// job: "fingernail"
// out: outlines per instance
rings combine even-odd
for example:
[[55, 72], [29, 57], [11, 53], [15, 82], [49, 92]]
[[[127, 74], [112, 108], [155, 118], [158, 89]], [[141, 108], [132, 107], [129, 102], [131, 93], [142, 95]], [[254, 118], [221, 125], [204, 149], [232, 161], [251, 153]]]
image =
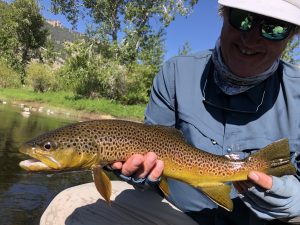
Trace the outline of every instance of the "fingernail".
[[256, 181], [260, 180], [259, 179], [259, 176], [254, 172], [250, 172], [248, 176], [251, 180]]

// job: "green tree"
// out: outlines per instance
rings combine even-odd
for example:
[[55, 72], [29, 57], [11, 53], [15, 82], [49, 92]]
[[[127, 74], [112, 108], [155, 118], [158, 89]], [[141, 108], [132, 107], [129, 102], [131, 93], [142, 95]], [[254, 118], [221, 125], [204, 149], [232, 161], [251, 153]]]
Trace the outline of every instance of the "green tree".
[[44, 46], [46, 42], [47, 31], [44, 27], [44, 20], [40, 12], [40, 8], [35, 0], [15, 0], [10, 4], [5, 6], [5, 10], [0, 10], [0, 51], [1, 55], [5, 57], [11, 66], [20, 72], [21, 83], [24, 84], [26, 65], [34, 58], [41, 58], [40, 47]]
[[[145, 50], [155, 54], [164, 52], [160, 48], [152, 52], [153, 43], [162, 42], [162, 36], [164, 28], [170, 24], [178, 14], [187, 15], [198, 0], [145, 0], [143, 1], [137, 0], [57, 0], [52, 0], [53, 10], [58, 13], [62, 13], [75, 25], [79, 18], [79, 15], [86, 11], [94, 20], [97, 25], [97, 34], [101, 41], [112, 46], [111, 51], [107, 53], [110, 57], [115, 58], [121, 57], [121, 61], [127, 64], [137, 60], [144, 60]], [[153, 26], [154, 22], [156, 25], [156, 30]], [[161, 56], [157, 58], [161, 59]]]
[[43, 62], [49, 64], [49, 65], [53, 65], [58, 58], [61, 54], [57, 51], [56, 50], [54, 46], [54, 43], [48, 35], [45, 45], [41, 49], [41, 57]]
[[185, 42], [182, 47], [183, 48], [179, 48], [178, 53], [178, 55], [188, 55], [192, 50], [191, 46], [189, 42]]
[[[88, 27], [87, 32], [88, 41], [68, 48], [69, 60], [64, 68], [69, 79], [70, 85], [74, 85], [74, 89], [77, 94], [85, 96], [97, 96], [106, 97], [130, 104], [146, 102], [154, 75], [158, 72], [160, 66], [163, 60], [164, 46], [164, 33], [165, 29], [174, 19], [176, 15], [188, 15], [198, 0], [113, 0], [51, 0], [54, 13], [63, 13], [74, 26], [82, 14], [88, 15], [92, 18], [94, 23]], [[89, 57], [92, 53], [93, 57]], [[81, 62], [78, 61], [79, 57]]]
[[294, 64], [298, 64], [300, 61], [299, 57], [300, 55], [299, 48], [300, 44], [300, 40], [298, 34], [295, 38], [289, 41], [286, 48], [285, 49], [281, 57], [284, 61]]
[[66, 86], [68, 88], [73, 90], [77, 97], [103, 97], [116, 100], [120, 100], [120, 98], [125, 92], [126, 81], [127, 69], [124, 65], [120, 65], [117, 61], [107, 59], [97, 52], [97, 47], [93, 41], [87, 40], [82, 40], [72, 43], [66, 43], [66, 49], [68, 56], [65, 64], [61, 70], [62, 77]]
[[17, 38], [14, 31], [13, 31], [12, 27], [14, 24], [10, 17], [12, 17], [10, 7], [7, 3], [0, 1], [0, 53], [0, 57], [2, 57], [5, 61], [9, 61], [11, 65], [13, 65], [15, 60], [14, 59], [15, 55], [14, 48], [17, 44]]

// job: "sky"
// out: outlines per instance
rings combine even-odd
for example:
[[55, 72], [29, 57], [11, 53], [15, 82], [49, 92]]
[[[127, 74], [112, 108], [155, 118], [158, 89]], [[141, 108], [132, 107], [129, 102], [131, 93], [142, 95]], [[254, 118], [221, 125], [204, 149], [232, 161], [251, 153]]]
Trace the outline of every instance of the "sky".
[[[178, 50], [183, 46], [185, 42], [188, 42], [193, 52], [195, 52], [215, 47], [215, 43], [219, 36], [222, 24], [222, 20], [218, 13], [218, 7], [217, 0], [199, 0], [192, 13], [187, 17], [177, 16], [175, 20], [170, 25], [166, 30], [165, 43], [165, 47], [166, 53], [164, 58], [167, 59], [178, 54]], [[45, 18], [50, 19], [55, 19], [60, 20], [63, 25], [68, 28], [72, 27], [70, 23], [66, 19], [63, 15], [53, 15], [50, 11], [50, 1], [44, 0], [40, 0], [40, 4], [42, 8], [42, 13]], [[81, 32], [85, 32], [86, 21], [80, 20], [77, 26], [77, 30]]]

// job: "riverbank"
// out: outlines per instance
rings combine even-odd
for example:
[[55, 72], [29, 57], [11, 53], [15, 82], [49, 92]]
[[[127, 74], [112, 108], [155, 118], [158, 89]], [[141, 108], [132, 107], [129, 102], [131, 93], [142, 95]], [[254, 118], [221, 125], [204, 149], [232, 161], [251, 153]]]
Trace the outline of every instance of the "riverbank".
[[77, 99], [72, 93], [66, 92], [57, 92], [37, 93], [27, 89], [0, 89], [0, 101], [5, 103], [19, 106], [23, 108], [24, 112], [41, 111], [52, 114], [65, 115], [79, 120], [94, 119], [106, 119], [110, 118], [127, 119], [137, 121], [142, 121], [144, 112], [146, 105], [124, 105], [105, 99]]

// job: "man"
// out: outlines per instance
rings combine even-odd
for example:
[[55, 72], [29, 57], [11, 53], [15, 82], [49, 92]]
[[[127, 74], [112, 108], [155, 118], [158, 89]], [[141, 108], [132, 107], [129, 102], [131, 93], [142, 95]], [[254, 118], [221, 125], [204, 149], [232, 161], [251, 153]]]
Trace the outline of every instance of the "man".
[[[173, 126], [182, 131], [187, 141], [196, 147], [218, 155], [230, 155], [237, 158], [244, 158], [261, 148], [281, 138], [289, 138], [291, 158], [298, 171], [296, 176], [275, 177], [254, 171], [249, 172], [249, 182], [235, 182], [232, 197], [234, 204], [234, 211], [230, 214], [217, 206], [196, 189], [184, 183], [169, 178], [168, 182], [170, 191], [169, 201], [200, 224], [216, 225], [223, 224], [267, 224], [274, 220], [300, 224], [300, 106], [300, 70], [294, 66], [281, 61], [279, 59], [288, 42], [298, 31], [300, 24], [300, 0], [219, 0], [221, 7], [220, 11], [224, 20], [220, 38], [213, 51], [208, 51], [189, 56], [176, 57], [166, 62], [154, 81], [149, 103], [145, 113], [145, 122], [149, 124], [157, 124]], [[159, 160], [155, 154], [151, 152], [145, 155], [134, 155], [125, 162], [116, 162], [110, 166], [114, 169], [120, 171], [122, 177], [131, 181], [130, 176], [154, 186], [160, 178], [164, 167], [163, 161]], [[147, 199], [144, 204], [139, 203], [141, 209], [147, 207]], [[148, 212], [158, 213], [161, 208], [152, 209]], [[186, 222], [180, 224], [192, 223], [186, 216]], [[147, 215], [143, 221], [147, 224]], [[166, 216], [166, 223], [171, 218]], [[45, 213], [42, 222], [46, 218]]]

